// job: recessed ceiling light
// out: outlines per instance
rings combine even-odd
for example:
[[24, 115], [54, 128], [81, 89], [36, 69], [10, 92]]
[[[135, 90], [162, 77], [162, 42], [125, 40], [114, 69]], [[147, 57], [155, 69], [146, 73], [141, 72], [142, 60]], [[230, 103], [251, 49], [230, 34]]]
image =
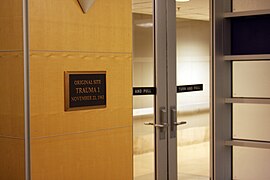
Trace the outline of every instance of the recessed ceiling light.
[[189, 0], [176, 0], [176, 2], [187, 2], [191, 0]]
[[136, 24], [136, 26], [145, 28], [149, 28], [153, 27], [153, 23], [151, 22], [145, 22], [147, 23], [142, 23]]
[[152, 19], [139, 19], [141, 20], [136, 20], [135, 23], [136, 26], [145, 28], [149, 28], [153, 27], [153, 24]]

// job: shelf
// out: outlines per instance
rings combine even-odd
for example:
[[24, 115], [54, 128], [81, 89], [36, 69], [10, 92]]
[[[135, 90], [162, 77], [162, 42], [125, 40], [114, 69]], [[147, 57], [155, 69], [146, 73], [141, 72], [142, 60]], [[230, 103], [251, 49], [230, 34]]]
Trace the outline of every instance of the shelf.
[[225, 103], [231, 104], [234, 103], [241, 103], [256, 104], [270, 104], [270, 98], [225, 98]]
[[236, 12], [232, 12], [224, 13], [224, 18], [240, 17], [249, 16], [264, 15], [270, 14], [270, 9], [266, 10], [262, 10], [250, 11]]
[[257, 141], [241, 140], [233, 140], [229, 141], [225, 141], [225, 145], [228, 146], [235, 146], [246, 147], [257, 148], [270, 149], [270, 143], [266, 142]]
[[270, 54], [261, 54], [259, 55], [225, 55], [224, 58], [225, 61], [255, 61], [270, 60]]

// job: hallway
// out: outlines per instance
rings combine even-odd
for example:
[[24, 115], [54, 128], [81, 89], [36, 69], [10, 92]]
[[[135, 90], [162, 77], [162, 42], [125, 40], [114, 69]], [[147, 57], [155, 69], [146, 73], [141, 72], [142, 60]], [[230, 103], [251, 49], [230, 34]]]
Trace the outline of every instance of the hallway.
[[[210, 157], [209, 132], [208, 124], [209, 122], [209, 112], [200, 112], [186, 115], [182, 115], [178, 117], [178, 121], [187, 121], [187, 125], [178, 128], [178, 167], [179, 179], [184, 180], [205, 180], [209, 179], [209, 165]], [[134, 124], [134, 164], [134, 174], [135, 180], [149, 180], [154, 179], [153, 175], [154, 169], [154, 156], [152, 127], [143, 126], [143, 122], [150, 121], [150, 118], [139, 119], [135, 119]]]

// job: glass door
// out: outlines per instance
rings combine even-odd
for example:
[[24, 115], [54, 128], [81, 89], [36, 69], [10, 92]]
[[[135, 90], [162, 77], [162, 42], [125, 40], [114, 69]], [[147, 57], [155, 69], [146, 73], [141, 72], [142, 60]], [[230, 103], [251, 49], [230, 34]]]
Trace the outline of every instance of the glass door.
[[133, 106], [133, 132], [134, 166], [134, 180], [199, 180], [209, 179], [210, 156], [209, 147], [209, 91], [210, 41], [209, 0], [185, 0], [185, 2], [177, 0], [133, 0]]
[[144, 122], [155, 123], [155, 115], [154, 111], [155, 107], [155, 92], [150, 93], [143, 95], [143, 88], [155, 88], [154, 68], [155, 66], [154, 58], [153, 35], [154, 30], [153, 27], [153, 1], [145, 1], [133, 0], [132, 4], [133, 12], [133, 82], [134, 91], [133, 94], [133, 168], [134, 180], [155, 180], [155, 148], [154, 129], [144, 125]]
[[[169, 144], [170, 151], [169, 152], [169, 166], [173, 167], [170, 173], [171, 179], [188, 180], [209, 180], [210, 178], [210, 99], [210, 40], [211, 42], [210, 29], [211, 26], [209, 18], [209, 0], [168, 0], [168, 35], [168, 54], [168, 61], [172, 64], [168, 68], [169, 85], [168, 89], [172, 87], [174, 82], [177, 86], [177, 94], [169, 93], [168, 95], [171, 108], [172, 119]], [[177, 80], [172, 80], [175, 74]], [[176, 34], [175, 38], [170, 34]], [[172, 72], [176, 69], [176, 74]], [[173, 93], [173, 88], [169, 91]], [[172, 47], [176, 44], [176, 48]], [[178, 178], [173, 178], [177, 175]]]
[[167, 156], [167, 129], [168, 125], [167, 118], [166, 79], [166, 26], [165, 22], [166, 14], [166, 1], [162, 0], [133, 0], [133, 88], [133, 131], [134, 177], [135, 180], [166, 180], [168, 176], [167, 169], [168, 169]]

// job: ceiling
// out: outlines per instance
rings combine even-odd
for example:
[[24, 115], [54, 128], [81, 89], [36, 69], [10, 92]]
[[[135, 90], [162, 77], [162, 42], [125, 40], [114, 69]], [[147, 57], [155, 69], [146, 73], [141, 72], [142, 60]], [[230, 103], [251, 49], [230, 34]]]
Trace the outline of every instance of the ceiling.
[[[209, 19], [209, 0], [191, 0], [188, 2], [177, 2], [176, 5], [176, 14], [177, 18], [183, 18], [188, 19], [201, 20], [208, 21]], [[152, 1], [154, 0], [132, 0], [132, 9], [133, 13], [146, 14], [152, 14]]]

